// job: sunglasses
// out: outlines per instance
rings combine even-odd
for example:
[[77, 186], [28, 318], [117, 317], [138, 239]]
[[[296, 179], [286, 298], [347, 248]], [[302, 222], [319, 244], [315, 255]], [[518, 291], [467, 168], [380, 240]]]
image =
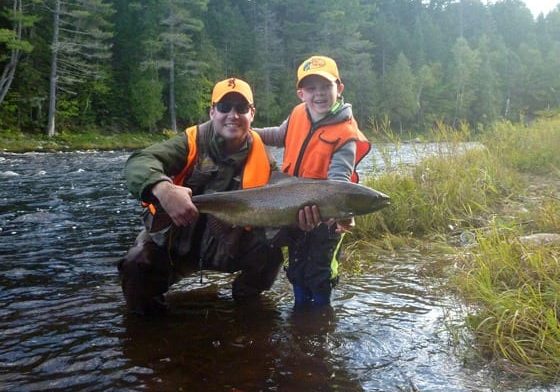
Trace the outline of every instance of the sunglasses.
[[242, 103], [219, 102], [215, 104], [216, 109], [221, 113], [229, 113], [233, 107], [235, 110], [238, 114], [244, 114], [248, 113], [251, 108], [251, 106], [248, 102]]

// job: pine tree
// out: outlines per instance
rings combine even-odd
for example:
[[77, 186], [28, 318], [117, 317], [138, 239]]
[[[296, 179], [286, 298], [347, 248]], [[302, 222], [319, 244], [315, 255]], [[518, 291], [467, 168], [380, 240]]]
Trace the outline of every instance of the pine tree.
[[402, 134], [405, 125], [409, 125], [413, 119], [417, 111], [417, 102], [415, 94], [415, 79], [408, 60], [404, 54], [400, 53], [395, 63], [390, 69], [385, 78], [383, 86], [383, 100], [381, 104], [385, 112], [389, 117], [391, 121], [399, 123], [399, 130]]
[[0, 46], [4, 44], [10, 55], [0, 55], [0, 64], [4, 63], [3, 70], [0, 76], [0, 104], [2, 103], [7, 94], [14, 79], [17, 66], [22, 54], [31, 52], [33, 48], [29, 41], [24, 38], [24, 28], [32, 26], [36, 19], [35, 17], [23, 15], [23, 0], [12, 0], [12, 10], [7, 14], [12, 25], [12, 29], [0, 28]]
[[475, 87], [475, 80], [479, 71], [480, 61], [477, 53], [470, 48], [468, 42], [463, 38], [458, 38], [452, 50], [453, 56], [453, 61], [451, 65], [450, 77], [455, 97], [455, 106], [453, 118], [453, 126], [457, 125], [459, 122], [468, 118], [468, 110], [473, 102], [476, 98]]
[[486, 36], [482, 36], [478, 45], [477, 51], [480, 61], [480, 66], [478, 74], [474, 79], [475, 97], [470, 108], [468, 118], [471, 123], [475, 123], [490, 124], [498, 119], [500, 110], [499, 106], [501, 101], [498, 90], [498, 77], [493, 59], [494, 53], [491, 51], [489, 38]]
[[159, 61], [159, 66], [167, 70], [168, 74], [168, 107], [170, 118], [170, 126], [173, 131], [177, 131], [176, 100], [176, 74], [194, 74], [201, 66], [196, 58], [193, 42], [193, 33], [200, 32], [203, 28], [203, 21], [195, 15], [207, 7], [207, 0], [167, 0], [162, 3], [164, 17], [161, 23], [163, 28], [162, 32], [159, 35], [159, 40], [163, 43], [162, 61]]
[[[88, 95], [82, 88], [86, 82], [93, 82], [103, 84], [108, 77], [106, 68], [111, 55], [109, 40], [112, 36], [111, 26], [108, 20], [112, 13], [111, 5], [100, 0], [78, 0], [63, 2], [59, 0], [54, 0], [54, 8], [50, 8], [53, 14], [53, 31], [51, 48], [52, 50], [47, 135], [51, 138], [56, 132], [55, 120], [57, 111], [57, 94], [60, 90], [69, 96]], [[74, 108], [70, 115], [76, 115], [77, 108]], [[85, 105], [90, 105], [87, 101]]]

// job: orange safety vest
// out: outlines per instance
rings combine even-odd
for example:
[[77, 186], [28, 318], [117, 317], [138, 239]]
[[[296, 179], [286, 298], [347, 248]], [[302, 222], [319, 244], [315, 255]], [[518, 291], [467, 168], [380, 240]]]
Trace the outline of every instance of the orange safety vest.
[[351, 177], [351, 181], [356, 183], [360, 180], [355, 169], [360, 162], [369, 151], [371, 146], [367, 139], [359, 129], [353, 117], [340, 123], [320, 126], [314, 130], [304, 103], [302, 103], [295, 107], [290, 116], [285, 138], [285, 148], [282, 168], [283, 172], [293, 176], [321, 179], [326, 179], [333, 154], [345, 144], [351, 141], [356, 141], [356, 154], [353, 171]]
[[[245, 189], [267, 185], [271, 172], [270, 163], [266, 148], [259, 135], [255, 132], [250, 130], [253, 140], [251, 144], [246, 162], [241, 177], [241, 188]], [[197, 161], [198, 153], [198, 145], [197, 141], [198, 131], [198, 126], [194, 125], [186, 129], [185, 132], [187, 138], [188, 152], [186, 159], [185, 165], [181, 172], [172, 178], [175, 185], [182, 185], [186, 177], [190, 176]], [[153, 204], [145, 204], [153, 215], [156, 210]]]

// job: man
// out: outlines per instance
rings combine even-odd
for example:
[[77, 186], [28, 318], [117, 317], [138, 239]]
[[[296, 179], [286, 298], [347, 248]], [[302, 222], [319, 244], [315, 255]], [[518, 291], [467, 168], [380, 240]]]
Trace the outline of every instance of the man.
[[261, 186], [267, 183], [274, 165], [258, 135], [250, 129], [255, 113], [252, 90], [246, 82], [236, 78], [230, 78], [217, 83], [213, 88], [209, 121], [189, 128], [181, 135], [132, 154], [125, 165], [125, 175], [128, 187], [132, 194], [148, 206], [144, 215], [145, 229], [139, 234], [134, 246], [119, 264], [122, 288], [128, 308], [133, 312], [145, 315], [165, 311], [164, 294], [172, 284], [190, 272], [206, 269], [228, 272], [242, 271], [233, 282], [232, 293], [236, 300], [254, 297], [271, 287], [282, 262], [281, 249], [271, 247], [265, 237], [263, 229], [232, 227], [210, 215], [200, 214], [191, 199], [193, 195]]

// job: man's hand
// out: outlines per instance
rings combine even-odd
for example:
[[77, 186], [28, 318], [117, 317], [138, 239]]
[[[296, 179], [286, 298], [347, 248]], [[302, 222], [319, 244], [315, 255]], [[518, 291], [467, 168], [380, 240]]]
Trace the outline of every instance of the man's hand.
[[306, 206], [300, 210], [299, 209], [298, 216], [298, 224], [299, 228], [303, 231], [310, 231], [322, 223], [321, 218], [318, 207], [315, 205], [311, 206]]
[[163, 181], [156, 184], [152, 189], [152, 193], [158, 200], [173, 222], [177, 226], [186, 226], [196, 221], [199, 213], [191, 198], [192, 194], [192, 190], [189, 188], [175, 185], [167, 181]]

